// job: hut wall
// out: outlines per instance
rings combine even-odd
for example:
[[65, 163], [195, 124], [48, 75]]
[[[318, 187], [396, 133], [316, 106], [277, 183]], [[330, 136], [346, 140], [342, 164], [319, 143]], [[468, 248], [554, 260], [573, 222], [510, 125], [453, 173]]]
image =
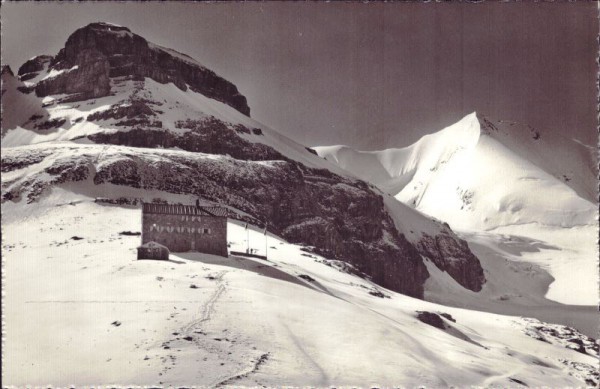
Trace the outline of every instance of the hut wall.
[[137, 259], [147, 259], [168, 260], [169, 258], [169, 253], [167, 249], [163, 247], [149, 248], [151, 247], [140, 247], [136, 250], [138, 250], [138, 255]]
[[227, 256], [227, 217], [196, 215], [179, 215], [155, 213], [143, 213], [142, 218], [142, 244], [152, 241], [157, 242], [167, 247], [172, 252], [177, 252], [196, 251], [218, 255]]

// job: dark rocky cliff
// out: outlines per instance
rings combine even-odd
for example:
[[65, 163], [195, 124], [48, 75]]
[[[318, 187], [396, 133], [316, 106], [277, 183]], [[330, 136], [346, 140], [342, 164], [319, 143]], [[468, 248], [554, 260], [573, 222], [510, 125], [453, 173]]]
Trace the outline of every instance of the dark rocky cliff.
[[470, 250], [466, 241], [458, 238], [450, 230], [442, 232], [435, 236], [424, 235], [417, 244], [417, 248], [422, 254], [430, 259], [440, 269], [446, 272], [461, 285], [466, 288], [473, 291], [480, 291], [485, 281], [484, 272], [478, 259]]
[[43, 70], [45, 69], [45, 66], [51, 62], [53, 57], [48, 55], [39, 55], [25, 62], [19, 69], [17, 73], [21, 81], [26, 81], [35, 77]]
[[[72, 94], [71, 102], [110, 95], [110, 78], [127, 76], [138, 80], [147, 77], [161, 83], [172, 83], [182, 90], [189, 88], [206, 96], [222, 102], [249, 116], [250, 110], [245, 97], [239, 93], [236, 86], [183, 54], [151, 44], [142, 37], [133, 33], [127, 28], [104, 23], [93, 23], [75, 31], [68, 39], [65, 45], [54, 58], [50, 59], [49, 70], [63, 71], [54, 77], [40, 81], [35, 90], [38, 97], [54, 94]], [[18, 71], [23, 80], [32, 77], [43, 68], [44, 63], [48, 62], [48, 56], [40, 56], [25, 63]]]

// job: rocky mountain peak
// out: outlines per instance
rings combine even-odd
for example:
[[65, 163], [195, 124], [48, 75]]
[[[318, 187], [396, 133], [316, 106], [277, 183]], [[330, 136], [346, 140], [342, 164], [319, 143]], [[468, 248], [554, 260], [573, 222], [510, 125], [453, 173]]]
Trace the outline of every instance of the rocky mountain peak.
[[13, 74], [11, 67], [7, 65], [3, 65], [1, 71], [1, 75], [10, 74], [8, 75], [14, 76], [14, 72]]
[[97, 21], [77, 30], [69, 36], [65, 45], [55, 57], [39, 56], [27, 61], [18, 71], [23, 81], [36, 77], [38, 73], [44, 69], [45, 64], [49, 62], [48, 75], [38, 82], [35, 88], [36, 95], [40, 97], [56, 94], [71, 94], [70, 101], [78, 101], [106, 96], [111, 93], [111, 79], [118, 77], [139, 80], [146, 77], [163, 84], [172, 83], [184, 91], [189, 88], [210, 98], [220, 101], [249, 116], [250, 112], [246, 98], [240, 94], [236, 86], [200, 64], [190, 57], [173, 50], [161, 47], [132, 32], [127, 28]]
[[481, 132], [481, 133], [486, 134], [491, 134], [496, 133], [499, 131], [498, 127], [494, 124], [494, 120], [481, 113], [476, 113], [476, 118], [478, 121], [480, 126]]
[[114, 24], [106, 22], [93, 22], [95, 23], [91, 23], [85, 27], [84, 28], [100, 30], [107, 31], [112, 31], [114, 32], [123, 31], [132, 32], [129, 28]]

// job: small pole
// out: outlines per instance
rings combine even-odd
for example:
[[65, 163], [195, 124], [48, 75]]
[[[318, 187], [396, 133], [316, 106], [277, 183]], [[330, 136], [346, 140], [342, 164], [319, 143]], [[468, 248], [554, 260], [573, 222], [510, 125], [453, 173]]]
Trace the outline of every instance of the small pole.
[[248, 255], [250, 253], [249, 236], [248, 223], [246, 223], [247, 239], [247, 251]]
[[268, 260], [268, 243], [267, 226], [268, 225], [265, 221], [265, 228], [264, 232], [265, 238], [265, 259]]

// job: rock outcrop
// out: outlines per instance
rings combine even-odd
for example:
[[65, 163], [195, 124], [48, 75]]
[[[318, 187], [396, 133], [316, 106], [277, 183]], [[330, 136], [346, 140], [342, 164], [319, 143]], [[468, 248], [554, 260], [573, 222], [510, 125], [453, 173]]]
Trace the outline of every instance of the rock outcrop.
[[[235, 85], [219, 76], [184, 54], [152, 44], [142, 37], [133, 33], [127, 28], [104, 23], [93, 23], [75, 31], [68, 39], [64, 47], [50, 62], [48, 70], [57, 72], [54, 76], [40, 81], [36, 88], [36, 94], [43, 97], [52, 94], [72, 94], [71, 102], [110, 95], [110, 78], [126, 76], [138, 80], [147, 77], [161, 83], [172, 83], [182, 90], [189, 88], [206, 96], [227, 104], [246, 115], [250, 116], [250, 109], [244, 96], [240, 94]], [[43, 69], [43, 65], [50, 59], [46, 56], [40, 56], [26, 62], [19, 71], [22, 79], [35, 77], [36, 73]]]
[[435, 265], [440, 269], [446, 272], [462, 286], [470, 290], [477, 292], [481, 290], [485, 280], [483, 269], [478, 259], [470, 250], [466, 241], [459, 238], [448, 228], [435, 236], [430, 236], [426, 234], [417, 242], [417, 248], [422, 254], [432, 260]]
[[[150, 148], [172, 148], [176, 147], [186, 151], [225, 155], [244, 160], [290, 160], [272, 148], [260, 143], [252, 143], [238, 136], [237, 133], [251, 133], [250, 129], [239, 125], [235, 126], [224, 122], [212, 117], [208, 117], [201, 120], [194, 120], [178, 121], [175, 127], [186, 131], [181, 134], [173, 132], [167, 129], [161, 129], [162, 124], [154, 119], [152, 112], [133, 104], [126, 107], [119, 108], [120, 112], [111, 112], [111, 118], [123, 119], [115, 125], [134, 125], [133, 129], [108, 133], [96, 133], [87, 137], [95, 143]], [[107, 110], [93, 117], [88, 116], [88, 121], [106, 117]], [[130, 113], [135, 109], [137, 113]]]
[[53, 57], [48, 55], [39, 55], [25, 62], [19, 69], [17, 73], [21, 81], [26, 81], [35, 77], [39, 75], [40, 72], [44, 70], [51, 61]]
[[[56, 76], [41, 80], [37, 85], [35, 89], [36, 95], [40, 97], [55, 94], [68, 94], [72, 96], [64, 101], [78, 101], [110, 95], [109, 63], [107, 57], [100, 52], [92, 49], [85, 49], [78, 52], [70, 67], [59, 69], [60, 73]], [[55, 70], [59, 67], [50, 67]], [[63, 65], [68, 65], [64, 61]]]

